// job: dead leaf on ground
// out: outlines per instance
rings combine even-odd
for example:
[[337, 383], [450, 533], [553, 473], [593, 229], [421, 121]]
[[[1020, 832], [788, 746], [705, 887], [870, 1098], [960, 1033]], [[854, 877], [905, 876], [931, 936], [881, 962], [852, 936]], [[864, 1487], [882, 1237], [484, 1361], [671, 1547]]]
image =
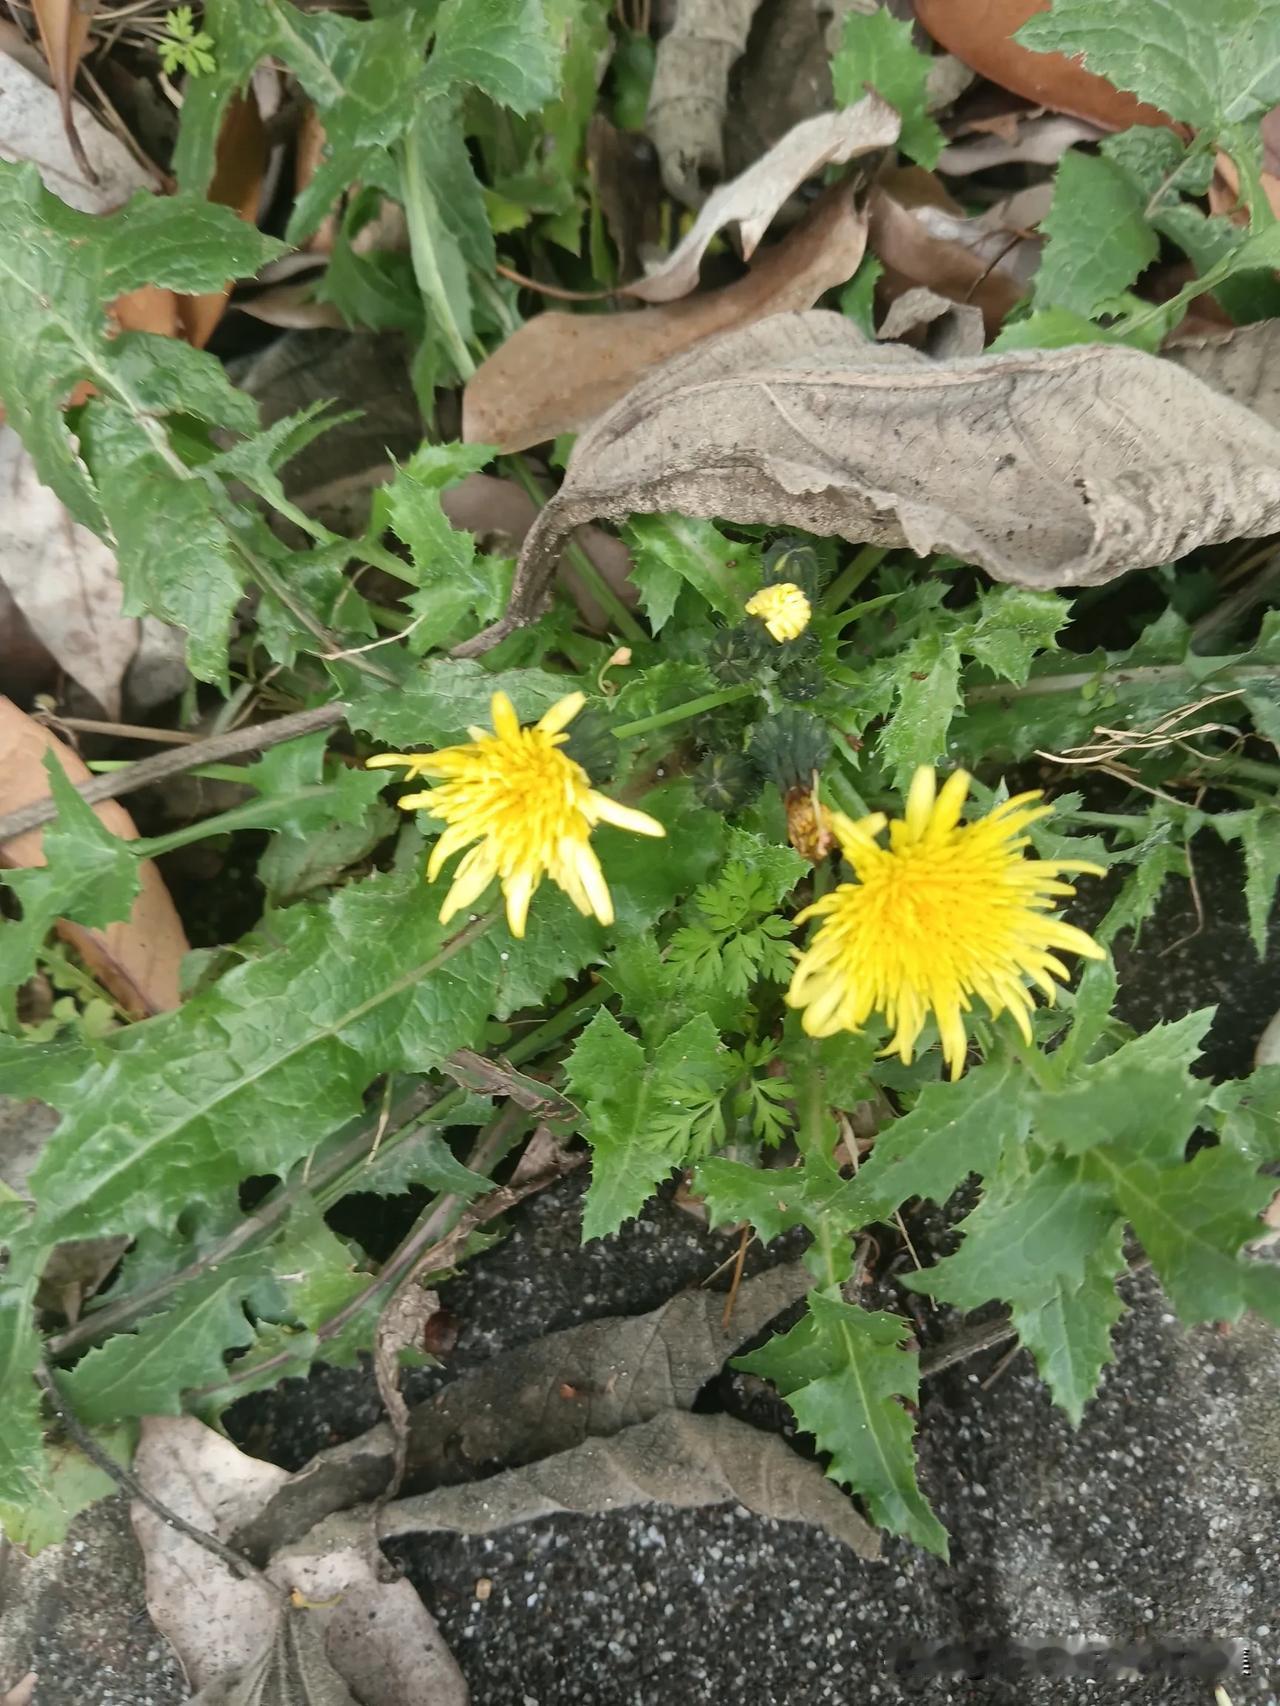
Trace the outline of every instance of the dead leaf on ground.
[[[467, 1688], [428, 1611], [407, 1581], [383, 1581], [385, 1573], [367, 1516], [332, 1517], [271, 1560], [266, 1583], [238, 1578], [221, 1560], [179, 1531], [172, 1530], [148, 1507], [136, 1501], [130, 1514], [146, 1563], [147, 1605], [155, 1624], [173, 1645], [202, 1706], [349, 1706], [466, 1706]], [[189, 1522], [224, 1540], [289, 1477], [275, 1466], [252, 1459], [195, 1418], [145, 1418], [133, 1469], [146, 1490]]]
[[1280, 432], [1280, 319], [1270, 319], [1239, 327], [1232, 327], [1215, 334], [1182, 339], [1165, 347], [1164, 357], [1186, 370], [1216, 391], [1249, 409]]
[[[214, 174], [207, 193], [209, 200], [233, 209], [245, 222], [256, 224], [267, 159], [266, 130], [253, 91], [233, 99], [225, 110], [218, 137]], [[176, 310], [182, 336], [197, 348], [204, 348], [223, 316], [232, 285], [232, 280], [220, 291], [176, 298]]]
[[[410, 1487], [458, 1482], [488, 1467], [518, 1465], [577, 1445], [589, 1436], [614, 1433], [669, 1409], [687, 1409], [732, 1353], [807, 1292], [809, 1281], [799, 1262], [773, 1268], [741, 1285], [729, 1329], [723, 1327], [724, 1293], [688, 1290], [645, 1316], [588, 1321], [500, 1355], [411, 1409], [406, 1470]], [[235, 1533], [233, 1543], [258, 1560], [339, 1506], [377, 1497], [390, 1479], [393, 1446], [391, 1430], [384, 1425], [319, 1454], [278, 1490], [253, 1521]]]
[[63, 124], [70, 146], [82, 165], [89, 167], [72, 114], [72, 93], [77, 69], [87, 43], [97, 0], [31, 0], [39, 33], [60, 105]]
[[730, 69], [745, 49], [752, 19], [761, 0], [679, 0], [674, 22], [658, 44], [644, 128], [657, 149], [664, 182], [671, 196], [691, 207], [700, 206], [706, 195], [704, 179], [723, 176], [722, 128], [725, 116]]
[[619, 274], [625, 279], [640, 269], [644, 255], [659, 246], [662, 220], [663, 190], [655, 151], [645, 135], [616, 128], [603, 113], [593, 113], [586, 132], [588, 172], [607, 228], [617, 253]]
[[828, 165], [838, 165], [893, 144], [899, 135], [900, 121], [897, 113], [873, 92], [850, 108], [820, 115], [796, 126], [763, 157], [740, 176], [716, 189], [707, 199], [693, 226], [671, 255], [645, 278], [624, 288], [624, 293], [652, 303], [670, 302], [689, 293], [696, 286], [702, 257], [715, 234], [729, 225], [737, 225], [743, 258], [750, 258], [777, 211], [801, 185]]
[[[139, 1018], [179, 1006], [179, 967], [188, 946], [181, 922], [155, 863], [146, 859], [139, 864], [140, 890], [128, 920], [96, 930], [63, 921], [56, 927], [122, 1007]], [[44, 767], [44, 755], [52, 749], [73, 784], [87, 780], [90, 773], [75, 753], [5, 698], [0, 698], [0, 750], [5, 756], [0, 772], [0, 815], [48, 796], [48, 779]], [[9, 840], [0, 850], [0, 862], [11, 867], [28, 868], [43, 865], [42, 834], [38, 829]], [[104, 801], [93, 810], [110, 832], [126, 840], [136, 839], [137, 831], [130, 816], [117, 801]]]
[[85, 213], [103, 213], [122, 205], [137, 190], [155, 191], [156, 182], [124, 144], [79, 103], [74, 104], [76, 130], [98, 182], [88, 180], [66, 137], [57, 93], [9, 55], [0, 53], [0, 159], [34, 162], [46, 187], [66, 204]]
[[936, 164], [936, 170], [948, 176], [966, 175], [1013, 163], [1024, 164], [1055, 165], [1072, 146], [1098, 140], [1107, 133], [1102, 127], [1068, 115], [1051, 113], [1032, 116], [1016, 115], [1012, 138], [993, 132], [965, 141], [953, 142], [943, 149]]
[[934, 362], [900, 345], [870, 344], [839, 314], [813, 310], [780, 316], [710, 341], [653, 373], [578, 440], [563, 485], [525, 541], [506, 618], [457, 651], [465, 656], [483, 652], [540, 608], [552, 559], [566, 530], [586, 520], [666, 511], [802, 530], [926, 554], [949, 552], [1012, 584], [1052, 587], [1101, 584], [1131, 569], [1176, 559], [1205, 544], [1280, 530], [1280, 435], [1257, 415], [1211, 390], [1175, 364], [1122, 346], [1081, 346]]
[[1169, 122], [1164, 114], [1085, 69], [1079, 61], [1062, 55], [1034, 52], [1013, 39], [1016, 31], [1034, 14], [1049, 10], [1049, 0], [914, 0], [918, 21], [939, 44], [989, 80], [1039, 105], [1081, 118], [1113, 131], [1139, 124], [1162, 125]]
[[880, 1539], [816, 1463], [799, 1457], [778, 1435], [766, 1433], [724, 1414], [698, 1415], [669, 1409], [606, 1439], [594, 1439], [536, 1463], [499, 1473], [477, 1483], [442, 1488], [384, 1506], [378, 1521], [379, 1538], [438, 1532], [482, 1535], [561, 1513], [598, 1514], [653, 1505], [682, 1509], [735, 1503], [773, 1520], [806, 1523], [827, 1533], [867, 1560], [880, 1557]]
[[784, 240], [758, 253], [747, 276], [725, 287], [626, 314], [579, 314], [545, 311], [525, 323], [481, 365], [466, 387], [463, 404], [463, 439], [513, 451], [583, 427], [624, 395], [643, 373], [712, 335], [786, 310], [811, 307], [825, 291], [853, 276], [866, 245], [867, 217], [855, 207], [851, 186], [835, 185]]
[[971, 303], [981, 310], [988, 337], [994, 335], [1012, 308], [1026, 296], [1027, 278], [1038, 263], [1039, 243], [1010, 232], [993, 230], [983, 219], [969, 219], [945, 206], [922, 200], [909, 204], [905, 199], [915, 188], [908, 173], [893, 173], [889, 182], [874, 185], [869, 198], [869, 246], [885, 268], [880, 291], [891, 298], [921, 285], [961, 303]]
[[400, 1357], [403, 1350], [420, 1350], [426, 1321], [439, 1310], [439, 1294], [411, 1281], [396, 1289], [381, 1311], [375, 1332], [372, 1360], [376, 1384], [395, 1440], [391, 1488], [397, 1490], [403, 1477], [409, 1424], [409, 1408], [400, 1389]]
[[882, 341], [908, 341], [935, 359], [952, 359], [980, 355], [984, 344], [984, 331], [981, 310], [972, 304], [960, 304], [925, 287], [915, 287], [894, 300], [875, 335]]

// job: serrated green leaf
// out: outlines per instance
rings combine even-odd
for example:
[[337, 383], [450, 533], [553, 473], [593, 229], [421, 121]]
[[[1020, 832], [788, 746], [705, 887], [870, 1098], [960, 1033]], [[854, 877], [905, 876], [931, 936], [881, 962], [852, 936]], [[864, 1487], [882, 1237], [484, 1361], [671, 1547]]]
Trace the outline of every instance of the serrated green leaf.
[[227, 1352], [247, 1346], [255, 1336], [241, 1303], [250, 1282], [243, 1263], [230, 1262], [182, 1287], [172, 1296], [163, 1312], [147, 1317], [135, 1333], [116, 1335], [89, 1352], [59, 1382], [78, 1419], [92, 1426], [134, 1417], [181, 1414], [183, 1390], [221, 1378]]
[[856, 1180], [860, 1223], [887, 1217], [910, 1197], [926, 1197], [942, 1204], [969, 1174], [992, 1175], [1006, 1146], [1022, 1145], [1031, 1127], [1035, 1088], [1022, 1066], [1006, 1062], [981, 1064], [955, 1083], [933, 1084], [925, 1088], [912, 1111], [882, 1128], [870, 1157], [861, 1168]]
[[851, 320], [869, 339], [875, 336], [874, 312], [875, 288], [884, 271], [882, 263], [873, 256], [863, 260], [854, 277], [841, 291], [838, 299], [841, 313]]
[[1194, 151], [1171, 128], [1138, 125], [1105, 138], [1100, 145], [1100, 153], [1125, 171], [1146, 200], [1161, 199], [1176, 192], [1194, 196], [1206, 195], [1213, 175], [1213, 152], [1204, 146]]
[[1109, 957], [1103, 961], [1088, 961], [1071, 996], [1072, 1016], [1071, 1030], [1057, 1052], [1056, 1061], [1069, 1072], [1084, 1065], [1106, 1032], [1117, 992], [1118, 984], [1113, 960]]
[[42, 1349], [33, 1314], [34, 1274], [28, 1274], [25, 1283], [0, 1282], [0, 1389], [5, 1395], [0, 1411], [0, 1511], [6, 1507], [20, 1512], [30, 1510], [34, 1492], [45, 1467], [39, 1393], [34, 1378]]
[[433, 658], [415, 666], [405, 657], [403, 679], [393, 688], [354, 673], [337, 672], [350, 707], [348, 723], [393, 748], [446, 746], [465, 739], [469, 726], [490, 726], [491, 697], [497, 690], [508, 694], [522, 722], [535, 721], [554, 703], [581, 685], [573, 678], [534, 668], [490, 671], [471, 659]]
[[719, 1120], [719, 1100], [735, 1064], [706, 1015], [696, 1016], [648, 1055], [640, 1043], [624, 1031], [608, 1010], [602, 1009], [583, 1032], [565, 1066], [569, 1092], [587, 1114], [585, 1134], [592, 1150], [592, 1180], [584, 1207], [583, 1240], [610, 1235], [639, 1211], [656, 1187]]
[[1085, 1406], [1096, 1390], [1103, 1368], [1115, 1358], [1111, 1332], [1126, 1308], [1116, 1289], [1116, 1277], [1126, 1271], [1123, 1224], [1118, 1222], [1085, 1261], [1083, 1281], [1075, 1286], [1056, 1278], [1043, 1298], [1014, 1305], [1011, 1316], [1020, 1341], [1031, 1353], [1056, 1402], [1076, 1426], [1081, 1421]]
[[808, 1312], [795, 1328], [748, 1356], [735, 1359], [734, 1365], [771, 1380], [786, 1398], [799, 1423], [832, 1458], [827, 1473], [863, 1496], [874, 1519], [892, 1532], [902, 1534], [945, 1559], [948, 1555], [947, 1535], [917, 1486], [912, 1443], [914, 1424], [901, 1400], [916, 1401], [919, 1381], [917, 1357], [900, 1348], [911, 1331], [909, 1323], [885, 1312], [867, 1312], [833, 1295], [810, 1293]]
[[1152, 1160], [1179, 1160], [1210, 1093], [1209, 1083], [1190, 1074], [1214, 1013], [1211, 1008], [1156, 1027], [1095, 1064], [1083, 1067], [1063, 1089], [1042, 1091], [1035, 1103], [1035, 1134], [1038, 1141], [1058, 1147], [1068, 1155], [1078, 1155], [1101, 1141], [1124, 1147], [1126, 1153]]
[[[91, 1505], [118, 1492], [118, 1483], [73, 1445], [60, 1443], [46, 1447], [40, 1467], [28, 1487], [26, 1498], [20, 1503], [0, 1500], [0, 1530], [9, 1543], [31, 1556], [64, 1540], [74, 1517]], [[125, 1468], [132, 1454], [132, 1430], [124, 1427], [97, 1433], [96, 1442]]]
[[1019, 685], [1026, 682], [1034, 657], [1057, 649], [1056, 634], [1070, 620], [1071, 604], [1058, 593], [1027, 588], [999, 587], [985, 590], [980, 598], [980, 617], [962, 646], [965, 651], [994, 674]]
[[1238, 842], [1243, 852], [1245, 867], [1245, 894], [1251, 939], [1260, 958], [1265, 957], [1270, 916], [1280, 874], [1280, 811], [1272, 806], [1260, 806], [1248, 811], [1211, 814], [1210, 821], [1220, 836], [1228, 842]]
[[895, 708], [879, 737], [878, 750], [890, 772], [894, 788], [905, 792], [918, 766], [936, 764], [944, 758], [953, 717], [963, 702], [959, 688], [960, 654], [955, 642], [932, 635], [911, 644], [891, 662], [895, 689]]
[[657, 565], [659, 576], [676, 574], [689, 583], [719, 614], [734, 622], [742, 618], [744, 605], [759, 588], [762, 577], [759, 547], [727, 539], [710, 521], [665, 514], [634, 517], [623, 532], [636, 561], [651, 578]]
[[484, 466], [493, 456], [490, 447], [456, 444], [423, 446], [397, 473], [383, 496], [391, 526], [411, 552], [404, 578], [421, 589], [405, 600], [415, 619], [410, 644], [417, 654], [463, 638], [462, 624], [472, 617], [471, 629], [498, 616], [506, 591], [494, 558], [479, 555], [472, 534], [452, 527], [442, 509], [440, 493]]
[[32, 1243], [169, 1225], [191, 1199], [223, 1189], [249, 1173], [281, 1173], [359, 1108], [364, 1090], [379, 1072], [429, 1070], [457, 1047], [478, 1045], [487, 1019], [539, 1001], [551, 982], [574, 973], [598, 950], [599, 931], [553, 891], [539, 896], [525, 940], [514, 941], [501, 923], [442, 927], [437, 916], [449, 878], [430, 886], [413, 874], [395, 873], [348, 885], [321, 908], [303, 905], [272, 916], [277, 949], [237, 967], [177, 1011], [113, 1036], [102, 1044], [102, 1062], [60, 1097], [64, 1117], [29, 1181], [40, 1211], [29, 1237]]
[[547, 29], [544, 7], [536, 0], [442, 0], [435, 21], [435, 32], [428, 75], [431, 88], [446, 88], [456, 83], [470, 84], [517, 113], [526, 113], [550, 100], [557, 92], [558, 54]]
[[923, 167], [933, 168], [941, 152], [944, 138], [926, 108], [926, 86], [931, 60], [913, 44], [911, 21], [895, 18], [885, 5], [871, 12], [851, 11], [846, 15], [840, 45], [830, 63], [836, 101], [842, 106], [850, 106], [862, 99], [869, 86], [900, 114], [902, 125], [898, 143], [900, 150]]
[[1041, 226], [1049, 241], [1035, 279], [1035, 305], [1052, 305], [1087, 316], [1128, 288], [1158, 253], [1158, 240], [1144, 218], [1144, 199], [1129, 175], [1111, 159], [1071, 151], [1064, 155], [1057, 174], [1052, 205]]
[[1108, 0], [1056, 0], [1052, 10], [1025, 23], [1014, 38], [1029, 49], [1082, 58], [1087, 68], [1180, 120], [1216, 136], [1224, 125], [1257, 117], [1280, 102], [1280, 7], [1272, 0], [1219, 0], [1209, 9], [1196, 0], [1128, 0], [1119, 8]]
[[1190, 1162], [1170, 1166], [1102, 1144], [1084, 1158], [1091, 1176], [1109, 1188], [1132, 1226], [1181, 1319], [1188, 1324], [1217, 1320], [1234, 1321], [1251, 1305], [1276, 1318], [1280, 1297], [1274, 1289], [1280, 1274], [1263, 1275], [1263, 1266], [1241, 1256], [1242, 1247], [1265, 1231], [1258, 1217], [1275, 1194], [1275, 1181], [1259, 1174], [1254, 1164], [1226, 1145], [1200, 1151]]
[[796, 1226], [806, 1226], [814, 1235], [814, 1243], [806, 1254], [806, 1263], [822, 1283], [843, 1282], [852, 1271], [852, 1235], [866, 1222], [860, 1217], [861, 1203], [856, 1180], [845, 1180], [824, 1155], [810, 1151], [799, 1166], [787, 1168], [762, 1168], [715, 1156], [701, 1163], [696, 1171], [696, 1188], [706, 1202], [712, 1225], [733, 1225], [747, 1220], [765, 1244]]
[[13, 1017], [13, 993], [32, 973], [43, 941], [58, 919], [65, 918], [97, 929], [128, 917], [139, 889], [138, 859], [130, 844], [111, 834], [67, 777], [55, 753], [46, 753], [45, 766], [58, 816], [44, 832], [43, 848], [46, 864], [23, 870], [0, 870], [0, 883], [18, 899], [22, 917], [6, 921], [0, 931], [0, 1017]]
[[1153, 328], [1149, 334], [1126, 331], [1122, 321], [1117, 329], [1102, 326], [1083, 315], [1058, 307], [1038, 308], [1023, 318], [1006, 322], [988, 348], [993, 354], [1025, 349], [1050, 349], [1082, 344], [1099, 343], [1136, 346], [1155, 354], [1164, 335], [1163, 328]]
[[1216, 1116], [1215, 1124], [1223, 1143], [1257, 1165], [1280, 1159], [1280, 1065], [1259, 1066], [1248, 1078], [1229, 1081], [1214, 1087], [1207, 1103]]

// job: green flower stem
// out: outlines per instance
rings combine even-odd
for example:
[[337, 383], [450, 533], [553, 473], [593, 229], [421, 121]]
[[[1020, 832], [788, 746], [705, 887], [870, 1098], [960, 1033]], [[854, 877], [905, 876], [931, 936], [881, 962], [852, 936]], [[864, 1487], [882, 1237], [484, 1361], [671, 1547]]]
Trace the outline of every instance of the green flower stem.
[[[587, 590], [605, 610], [620, 635], [633, 645], [649, 643], [651, 637], [619, 597], [575, 538], [571, 536], [565, 548], [565, 554]], [[514, 454], [508, 460], [512, 471], [521, 486], [540, 508], [546, 501], [524, 455]]]
[[409, 126], [402, 145], [401, 176], [412, 263], [417, 284], [429, 311], [434, 317], [460, 376], [465, 382], [475, 373], [475, 366], [449, 301], [434, 242], [429, 209], [430, 192], [422, 143], [423, 116], [421, 112]]
[[668, 727], [722, 706], [739, 701], [757, 693], [758, 689], [753, 684], [742, 684], [700, 696], [665, 710], [618, 726], [612, 731], [616, 738], [624, 739]]
[[888, 554], [888, 548], [866, 545], [857, 552], [852, 561], [830, 584], [822, 595], [821, 604], [824, 610], [837, 611], [853, 592], [857, 590]]

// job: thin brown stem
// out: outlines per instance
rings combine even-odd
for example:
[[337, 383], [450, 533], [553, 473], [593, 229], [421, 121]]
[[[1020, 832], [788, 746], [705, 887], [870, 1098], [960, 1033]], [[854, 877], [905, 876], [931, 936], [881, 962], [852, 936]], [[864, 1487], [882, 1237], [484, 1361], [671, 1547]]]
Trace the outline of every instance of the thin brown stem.
[[[123, 795], [208, 764], [259, 752], [343, 721], [346, 705], [337, 702], [195, 742], [175, 751], [158, 754], [77, 785], [77, 792], [90, 805]], [[36, 801], [0, 817], [0, 844], [56, 818], [57, 809], [51, 798]]]
[[180, 1532], [216, 1557], [242, 1579], [254, 1581], [278, 1602], [283, 1594], [254, 1564], [213, 1535], [191, 1523], [154, 1496], [131, 1471], [117, 1462], [78, 1420], [57, 1383], [56, 1377], [45, 1363], [36, 1368], [36, 1379], [62, 1424], [65, 1433], [92, 1463], [110, 1477], [123, 1492], [144, 1504], [171, 1529]]
[[616, 293], [612, 290], [578, 291], [541, 282], [501, 263], [494, 268], [499, 275], [523, 287], [558, 300], [588, 302], [608, 299]]

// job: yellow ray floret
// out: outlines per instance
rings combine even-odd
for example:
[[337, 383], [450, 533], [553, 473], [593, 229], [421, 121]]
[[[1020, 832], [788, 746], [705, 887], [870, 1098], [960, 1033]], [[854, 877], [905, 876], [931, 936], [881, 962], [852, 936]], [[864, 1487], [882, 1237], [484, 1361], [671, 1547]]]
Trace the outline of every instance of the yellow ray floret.
[[803, 1030], [818, 1037], [859, 1029], [874, 1011], [883, 1014], [896, 1033], [886, 1051], [908, 1062], [929, 1013], [934, 1015], [952, 1079], [962, 1072], [967, 1044], [964, 1016], [977, 995], [994, 1017], [1008, 1010], [1029, 1042], [1033, 999], [1027, 979], [1054, 1000], [1057, 980], [1070, 977], [1056, 950], [1102, 960], [1106, 952], [1081, 930], [1052, 915], [1054, 902], [1075, 892], [1059, 878], [1063, 870], [1105, 874], [1082, 860], [1024, 858], [1027, 825], [1051, 813], [1037, 792], [1021, 793], [970, 824], [959, 823], [971, 779], [957, 770], [938, 792], [933, 768], [920, 767], [911, 783], [903, 819], [888, 822], [888, 846], [879, 840], [888, 820], [881, 812], [855, 822], [837, 811], [825, 814], [857, 881], [843, 884], [798, 915], [798, 922], [815, 916], [823, 921], [797, 965], [786, 1000], [803, 1011]]
[[601, 822], [651, 836], [664, 836], [665, 828], [650, 816], [620, 804], [593, 790], [586, 772], [560, 749], [568, 738], [563, 731], [584, 705], [583, 693], [570, 694], [553, 705], [536, 724], [523, 728], [507, 695], [498, 691], [491, 699], [492, 730], [470, 727], [470, 743], [423, 754], [382, 753], [368, 760], [369, 767], [404, 766], [409, 781], [422, 776], [442, 779], [435, 786], [400, 798], [401, 808], [424, 810], [447, 825], [432, 852], [425, 876], [433, 881], [452, 854], [468, 847], [439, 913], [442, 922], [477, 901], [496, 876], [505, 895], [507, 919], [513, 936], [524, 937], [530, 901], [545, 875], [558, 885], [580, 911], [608, 924], [614, 920], [611, 896], [589, 838]]
[[760, 619], [774, 640], [780, 643], [792, 640], [800, 636], [808, 626], [811, 615], [810, 601], [801, 588], [792, 582], [781, 582], [764, 587], [744, 605], [745, 613]]

